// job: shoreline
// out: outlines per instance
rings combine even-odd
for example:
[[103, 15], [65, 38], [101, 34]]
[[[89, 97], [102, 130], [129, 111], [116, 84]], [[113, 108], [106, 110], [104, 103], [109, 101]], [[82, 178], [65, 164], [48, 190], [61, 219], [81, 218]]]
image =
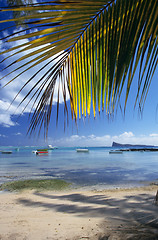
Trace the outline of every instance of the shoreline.
[[[24, 192], [32, 192], [30, 191], [39, 192], [53, 192], [57, 193], [68, 192], [76, 192], [74, 191], [83, 192], [110, 192], [134, 191], [144, 190], [150, 191], [158, 189], [158, 183], [156, 182], [147, 182], [146, 184], [142, 185], [133, 185], [127, 186], [129, 185], [123, 185], [123, 184], [119, 186], [107, 187], [108, 186], [104, 184], [102, 185], [93, 185], [83, 186], [73, 185], [67, 188], [63, 189], [46, 190], [31, 189], [13, 190], [13, 191], [5, 189], [1, 190], [0, 188], [0, 193], [16, 194], [20, 194]], [[98, 188], [98, 186], [102, 186], [102, 188]], [[13, 182], [15, 182], [14, 180]]]
[[[0, 183], [0, 195], [3, 191], [7, 191], [9, 192], [11, 190], [3, 189], [2, 191], [1, 186], [2, 186], [6, 184], [15, 183], [25, 182], [30, 181], [56, 181], [56, 179], [59, 183], [62, 182], [68, 185], [68, 190], [72, 190], [91, 191], [102, 191], [124, 190], [142, 188], [147, 188], [147, 189], [153, 186], [153, 187], [156, 186], [158, 187], [158, 179], [147, 181], [140, 181], [133, 183], [133, 182], [118, 184], [108, 184], [104, 183], [102, 184], [100, 183], [92, 185], [77, 185], [76, 183], [72, 183], [69, 181], [63, 179], [57, 178], [26, 178], [28, 179], [23, 178], [25, 179], [20, 179], [9, 181], [5, 181], [7, 182]], [[32, 189], [36, 190], [36, 187], [33, 185]], [[47, 192], [48, 189], [46, 189]], [[54, 189], [57, 190], [59, 189]], [[47, 188], [47, 184], [46, 187]], [[21, 189], [22, 191], [22, 188]], [[41, 190], [42, 192], [42, 189]]]
[[32, 240], [36, 239], [41, 240], [45, 239], [62, 240], [71, 240], [88, 239], [92, 240], [115, 239], [119, 240], [134, 239], [158, 239], [158, 223], [157, 214], [158, 206], [154, 204], [155, 195], [158, 189], [158, 185], [147, 186], [127, 189], [117, 189], [89, 190], [80, 188], [78, 189], [67, 189], [59, 191], [46, 191], [38, 192], [34, 190], [25, 190], [21, 192], [5, 192], [0, 195], [0, 208], [1, 212], [0, 225], [0, 240], [19, 240], [23, 239], [28, 240]]

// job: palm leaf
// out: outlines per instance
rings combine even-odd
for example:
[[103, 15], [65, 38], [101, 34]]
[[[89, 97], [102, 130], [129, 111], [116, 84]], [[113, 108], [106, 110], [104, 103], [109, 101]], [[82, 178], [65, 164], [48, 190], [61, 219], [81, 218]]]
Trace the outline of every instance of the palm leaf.
[[[106, 109], [106, 113], [110, 115], [114, 113], [120, 103], [121, 96], [124, 89], [126, 90], [125, 94], [124, 109], [126, 108], [128, 98], [132, 82], [135, 78], [136, 69], [139, 68], [138, 86], [135, 103], [143, 107], [148, 93], [152, 78], [157, 68], [158, 60], [157, 56], [158, 52], [158, 42], [157, 38], [158, 28], [158, 10], [157, 1], [153, 0], [101, 0], [97, 1], [93, 0], [79, 0], [75, 1], [71, 0], [66, 1], [62, 0], [50, 1], [45, 1], [11, 6], [0, 9], [1, 19], [0, 23], [2, 27], [1, 36], [6, 30], [10, 34], [1, 37], [2, 44], [5, 42], [14, 46], [0, 52], [0, 56], [4, 56], [0, 63], [4, 66], [1, 68], [4, 72], [2, 79], [9, 78], [9, 83], [31, 69], [43, 63], [43, 65], [24, 85], [17, 95], [32, 81], [36, 78], [39, 73], [47, 67], [51, 68], [37, 81], [21, 102], [26, 102], [26, 106], [32, 102], [32, 110], [34, 109], [30, 123], [29, 131], [31, 133], [39, 127], [39, 131], [44, 124], [45, 136], [47, 136], [51, 116], [54, 92], [55, 86], [59, 80], [61, 86], [65, 107], [64, 113], [68, 115], [66, 88], [68, 89], [72, 116], [75, 120], [82, 115], [86, 116], [90, 114], [92, 104], [94, 117], [96, 116], [96, 107], [99, 111]], [[17, 13], [18, 18], [7, 19], [5, 18], [7, 12]], [[60, 92], [58, 88], [57, 115], [57, 121], [59, 110], [59, 96]], [[5, 62], [9, 61], [16, 56], [16, 60], [5, 66]], [[59, 54], [61, 58], [57, 58], [55, 54]], [[14, 78], [9, 77], [15, 72]], [[3, 27], [3, 24], [8, 24], [8, 27]], [[14, 42], [20, 42], [15, 47]], [[7, 71], [14, 66], [14, 70]], [[16, 22], [16, 32], [15, 27], [14, 22]]]

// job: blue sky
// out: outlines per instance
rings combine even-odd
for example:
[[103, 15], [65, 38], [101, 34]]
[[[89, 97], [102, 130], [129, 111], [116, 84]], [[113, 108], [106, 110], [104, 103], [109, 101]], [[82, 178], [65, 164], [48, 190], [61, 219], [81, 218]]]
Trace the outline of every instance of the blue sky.
[[[133, 110], [135, 93], [136, 89], [133, 87], [132, 91], [129, 98], [125, 118], [124, 118], [119, 110], [117, 114], [113, 120], [108, 120], [104, 112], [99, 115], [94, 120], [93, 114], [88, 118], [79, 120], [77, 126], [72, 121], [70, 116], [69, 119], [69, 123], [64, 132], [63, 109], [63, 103], [60, 104], [59, 120], [57, 128], [56, 125], [56, 108], [55, 104], [53, 108], [54, 112], [50, 124], [48, 138], [45, 143], [42, 133], [39, 138], [33, 136], [30, 138], [26, 136], [28, 125], [28, 115], [27, 111], [21, 116], [17, 122], [17, 118], [21, 110], [17, 110], [17, 114], [13, 115], [14, 109], [16, 108], [16, 104], [8, 110], [5, 109], [10, 103], [11, 98], [9, 93], [6, 89], [11, 87], [9, 86], [5, 89], [1, 89], [0, 108], [0, 146], [7, 145], [43, 145], [50, 144], [58, 146], [111, 146], [112, 142], [114, 141], [122, 143], [145, 144], [158, 145], [158, 117], [157, 106], [158, 102], [157, 97], [157, 89], [158, 87], [156, 73], [155, 73], [142, 116], [139, 116], [138, 109]], [[137, 81], [137, 76], [135, 76], [135, 81]]]
[[[28, 120], [28, 114], [31, 108], [31, 104], [26, 108], [22, 116], [21, 116], [17, 122], [18, 115], [22, 112], [24, 105], [20, 106], [17, 110], [17, 105], [31, 86], [28, 86], [18, 97], [9, 109], [8, 108], [12, 100], [17, 92], [24, 83], [26, 78], [27, 79], [38, 69], [32, 69], [27, 74], [25, 73], [14, 82], [4, 88], [0, 88], [0, 146], [9, 145], [43, 145], [50, 144], [58, 146], [111, 146], [112, 142], [114, 141], [122, 143], [145, 144], [158, 145], [158, 99], [157, 94], [158, 84], [157, 80], [158, 70], [155, 72], [144, 109], [142, 117], [139, 116], [138, 111], [138, 106], [134, 111], [134, 104], [137, 87], [138, 73], [136, 73], [127, 106], [125, 118], [122, 115], [120, 109], [113, 120], [108, 120], [104, 111], [94, 119], [93, 114], [88, 118], [79, 120], [77, 126], [72, 121], [70, 116], [69, 118], [69, 123], [64, 132], [63, 109], [63, 101], [61, 97], [58, 127], [56, 127], [56, 104], [54, 101], [53, 113], [49, 129], [48, 139], [45, 142], [42, 133], [39, 138], [33, 136], [30, 138], [26, 136], [29, 123]], [[11, 46], [13, 46], [0, 41], [0, 51]], [[12, 74], [1, 81], [2, 86], [14, 76], [14, 74]], [[3, 77], [4, 72], [0, 72], [0, 78]], [[0, 36], [7, 34], [5, 30]], [[4, 64], [9, 64], [11, 60], [10, 59]], [[57, 98], [57, 91], [55, 94], [55, 102]], [[18, 43], [14, 42], [14, 46]], [[12, 60], [14, 60], [13, 56]]]

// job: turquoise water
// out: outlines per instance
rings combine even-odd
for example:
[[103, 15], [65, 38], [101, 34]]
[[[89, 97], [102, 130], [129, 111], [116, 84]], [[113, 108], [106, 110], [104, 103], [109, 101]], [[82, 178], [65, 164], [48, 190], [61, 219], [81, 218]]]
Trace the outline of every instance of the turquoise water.
[[10, 181], [34, 178], [59, 178], [71, 182], [75, 185], [83, 187], [102, 188], [130, 187], [145, 184], [149, 181], [154, 182], [158, 180], [158, 152], [123, 152], [123, 154], [109, 154], [110, 148], [89, 148], [89, 153], [77, 153], [75, 148], [61, 148], [53, 150], [50, 150], [48, 156], [38, 156], [31, 152], [37, 148], [33, 147], [21, 147], [17, 150], [15, 147], [5, 148], [1, 147], [0, 150], [12, 150], [12, 154], [4, 154], [0, 153], [0, 184]]

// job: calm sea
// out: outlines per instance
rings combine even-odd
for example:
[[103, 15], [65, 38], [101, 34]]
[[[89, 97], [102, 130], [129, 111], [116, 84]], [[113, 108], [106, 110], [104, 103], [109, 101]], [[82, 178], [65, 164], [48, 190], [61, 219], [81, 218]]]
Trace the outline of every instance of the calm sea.
[[0, 147], [0, 150], [11, 150], [13, 154], [2, 154], [0, 151], [0, 184], [10, 181], [29, 179], [47, 179], [56, 178], [63, 179], [74, 184], [74, 186], [95, 188], [100, 189], [109, 188], [130, 187], [144, 185], [150, 182], [158, 182], [158, 152], [123, 152], [123, 154], [108, 154], [111, 148], [105, 147], [89, 148], [89, 153], [77, 153], [75, 148], [59, 148], [54, 150], [50, 150], [48, 156], [38, 156], [31, 151], [36, 150], [36, 147], [19, 147], [18, 149], [14, 147]]

